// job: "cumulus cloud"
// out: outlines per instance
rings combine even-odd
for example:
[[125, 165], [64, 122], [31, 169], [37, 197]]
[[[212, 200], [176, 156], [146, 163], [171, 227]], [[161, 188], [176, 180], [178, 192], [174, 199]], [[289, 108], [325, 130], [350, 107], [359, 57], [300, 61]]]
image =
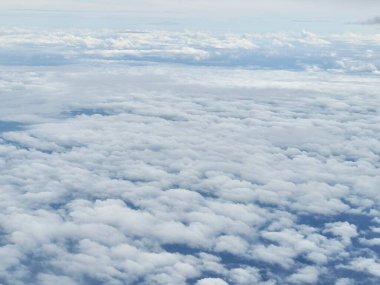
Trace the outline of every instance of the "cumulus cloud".
[[291, 283], [298, 284], [315, 284], [318, 280], [318, 276], [319, 274], [317, 269], [313, 267], [309, 266], [302, 268], [295, 273], [288, 277], [288, 281]]
[[352, 279], [348, 278], [342, 278], [338, 279], [335, 283], [337, 285], [350, 285], [354, 284]]
[[[2, 103], [0, 107], [0, 283], [7, 284], [167, 284], [238, 284], [314, 284], [318, 283], [355, 284], [357, 274], [365, 274], [369, 284], [378, 275], [378, 238], [380, 217], [378, 187], [380, 180], [378, 152], [380, 107], [377, 94], [380, 86], [376, 73], [363, 70], [353, 72], [338, 66], [315, 69], [280, 67], [278, 63], [269, 64], [275, 58], [294, 58], [292, 51], [323, 50], [340, 53], [359, 61], [366, 59], [346, 49], [367, 50], [379, 40], [373, 35], [340, 35], [323, 37], [305, 32], [301, 35], [222, 35], [153, 32], [134, 34], [84, 32], [76, 34], [35, 34], [20, 30], [14, 33], [2, 31], [1, 47], [4, 54], [29, 50], [59, 54], [65, 60], [48, 64], [50, 58], [38, 57], [31, 60], [11, 62], [4, 58], [0, 76]], [[272, 55], [269, 61], [254, 68], [243, 60], [257, 50], [262, 55]], [[104, 50], [132, 52], [136, 54], [104, 56]], [[373, 65], [378, 63], [373, 54]]]
[[325, 225], [326, 229], [326, 232], [334, 234], [335, 236], [339, 236], [341, 237], [343, 242], [348, 244], [351, 243], [351, 239], [358, 236], [357, 229], [355, 225], [350, 224], [347, 222], [337, 222], [333, 223], [329, 223]]
[[201, 280], [200, 280], [195, 284], [200, 285], [228, 285], [228, 283], [227, 283], [223, 280], [219, 278], [205, 278]]
[[380, 262], [377, 260], [373, 258], [366, 258], [362, 257], [354, 260], [350, 262], [350, 264], [345, 267], [355, 271], [364, 272], [368, 273], [376, 277], [380, 277]]

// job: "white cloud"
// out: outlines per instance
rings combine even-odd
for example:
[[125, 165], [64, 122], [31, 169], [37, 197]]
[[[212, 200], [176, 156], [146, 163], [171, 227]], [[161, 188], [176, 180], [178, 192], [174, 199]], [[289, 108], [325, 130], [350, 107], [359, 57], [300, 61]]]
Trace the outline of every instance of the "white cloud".
[[227, 283], [223, 280], [219, 278], [205, 278], [201, 280], [200, 280], [195, 284], [200, 285], [228, 285], [228, 283]]
[[247, 251], [248, 247], [248, 243], [244, 240], [238, 237], [234, 236], [222, 236], [220, 237], [219, 237], [215, 247], [216, 252], [217, 251], [222, 251], [233, 253], [231, 254], [244, 255]]
[[348, 278], [342, 278], [338, 279], [335, 283], [335, 285], [349, 285], [354, 284], [352, 279]]
[[310, 266], [308, 266], [298, 270], [297, 272], [289, 276], [287, 280], [291, 283], [298, 284], [315, 284], [318, 280], [318, 276], [319, 274], [318, 269], [315, 268]]
[[360, 272], [365, 272], [370, 274], [376, 277], [380, 277], [380, 263], [379, 261], [374, 259], [375, 258], [368, 258], [360, 257], [362, 258], [357, 258], [350, 262], [351, 263], [347, 266], [344, 267], [352, 270]]
[[61, 276], [45, 274], [41, 274], [38, 276], [39, 284], [44, 285], [54, 284], [61, 285], [74, 285], [79, 284], [75, 282], [68, 277], [66, 276]]
[[236, 268], [232, 270], [231, 271], [230, 275], [232, 280], [232, 284], [248, 285], [249, 284], [259, 284], [261, 280], [260, 272], [255, 268]]
[[374, 246], [380, 246], [380, 238], [373, 238], [371, 239], [360, 239], [360, 242], [367, 245]]
[[333, 223], [329, 223], [325, 225], [325, 231], [341, 237], [343, 242], [347, 244], [351, 244], [351, 239], [356, 237], [358, 236], [357, 227], [354, 225], [347, 222], [337, 222]]

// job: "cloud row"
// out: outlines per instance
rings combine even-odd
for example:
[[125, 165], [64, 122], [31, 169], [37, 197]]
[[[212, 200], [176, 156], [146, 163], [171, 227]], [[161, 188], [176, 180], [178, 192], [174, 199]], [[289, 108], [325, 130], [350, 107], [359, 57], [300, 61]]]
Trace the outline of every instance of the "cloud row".
[[242, 67], [258, 69], [307, 70], [312, 69], [332, 70], [351, 73], [373, 73], [378, 74], [380, 62], [377, 51], [380, 39], [378, 35], [368, 35], [352, 34], [321, 36], [309, 32], [282, 34], [235, 34], [215, 35], [207, 33], [186, 33], [157, 31], [153, 32], [122, 31], [84, 32], [51, 32], [47, 33], [13, 29], [0, 31], [0, 63], [4, 65], [60, 65], [95, 60], [149, 62], [209, 66]]

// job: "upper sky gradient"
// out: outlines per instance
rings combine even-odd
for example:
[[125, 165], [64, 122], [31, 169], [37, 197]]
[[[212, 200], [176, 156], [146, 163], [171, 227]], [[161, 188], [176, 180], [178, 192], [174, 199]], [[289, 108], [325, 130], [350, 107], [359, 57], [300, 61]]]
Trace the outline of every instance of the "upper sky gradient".
[[323, 0], [319, 1], [303, 0], [277, 0], [259, 1], [239, 0], [235, 1], [219, 0], [194, 1], [184, 0], [180, 1], [168, 0], [114, 0], [106, 1], [92, 0], [67, 1], [51, 0], [14, 1], [4, 0], [0, 2], [0, 25], [55, 28], [98, 28], [163, 29], [181, 30], [185, 29], [198, 30], [242, 31], [247, 32], [298, 31], [304, 29], [322, 33], [347, 31], [372, 33], [379, 31], [379, 26], [373, 25], [364, 25], [359, 23], [371, 23], [370, 19], [374, 18], [380, 14], [380, 6], [376, 0], [347, 1], [339, 0]]

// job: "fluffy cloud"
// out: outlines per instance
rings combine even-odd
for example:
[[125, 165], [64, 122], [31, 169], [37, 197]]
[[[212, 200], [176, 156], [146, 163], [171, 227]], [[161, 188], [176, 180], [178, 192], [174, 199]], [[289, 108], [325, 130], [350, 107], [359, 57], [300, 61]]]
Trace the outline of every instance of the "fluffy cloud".
[[362, 257], [354, 260], [350, 262], [350, 264], [345, 267], [355, 271], [364, 272], [368, 273], [376, 277], [380, 277], [380, 263], [379, 261], [374, 259], [375, 258], [366, 258]]
[[288, 281], [291, 283], [300, 284], [315, 284], [318, 280], [318, 269], [315, 268], [310, 266], [309, 266], [302, 268], [295, 273], [288, 277]]
[[347, 222], [337, 222], [333, 223], [329, 223], [325, 225], [326, 228], [326, 232], [334, 234], [335, 236], [339, 236], [341, 237], [343, 242], [347, 243], [351, 243], [351, 239], [358, 236], [357, 229], [355, 225], [350, 224]]
[[227, 283], [221, 279], [219, 278], [205, 278], [201, 280], [200, 280], [195, 284], [198, 285], [228, 285], [228, 283]]
[[[159, 32], [136, 34], [88, 33], [76, 34], [32, 34], [22, 31], [13, 34], [3, 31], [2, 53], [14, 55], [26, 50], [41, 54], [58, 54], [63, 60], [56, 63], [42, 56], [22, 63], [19, 58], [13, 63], [3, 58], [0, 80], [2, 102], [0, 109], [0, 283], [7, 284], [185, 284], [308, 284], [323, 283], [350, 284], [363, 277], [369, 285], [378, 276], [379, 184], [379, 80], [374, 72], [322, 68], [280, 69], [278, 63], [258, 65], [255, 70], [242, 59], [257, 49], [263, 53], [293, 58], [289, 50], [332, 49], [343, 53], [350, 38], [356, 51], [377, 42], [376, 36], [339, 36], [321, 37], [308, 33], [301, 35], [212, 36], [204, 34], [175, 34]], [[132, 50], [138, 54], [103, 56], [104, 51]], [[365, 60], [357, 54], [355, 60]]]

